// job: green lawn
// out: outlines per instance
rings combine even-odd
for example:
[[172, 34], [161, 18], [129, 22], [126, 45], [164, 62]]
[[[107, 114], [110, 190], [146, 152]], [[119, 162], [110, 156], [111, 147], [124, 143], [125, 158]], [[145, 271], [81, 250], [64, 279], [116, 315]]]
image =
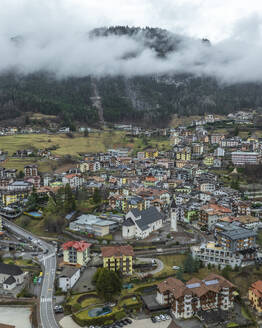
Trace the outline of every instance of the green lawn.
[[126, 298], [122, 300], [118, 303], [119, 304], [117, 305], [122, 307], [124, 304], [128, 306], [129, 305], [134, 305], [139, 303], [138, 299], [136, 298], [138, 297], [132, 296], [128, 297], [130, 298]]

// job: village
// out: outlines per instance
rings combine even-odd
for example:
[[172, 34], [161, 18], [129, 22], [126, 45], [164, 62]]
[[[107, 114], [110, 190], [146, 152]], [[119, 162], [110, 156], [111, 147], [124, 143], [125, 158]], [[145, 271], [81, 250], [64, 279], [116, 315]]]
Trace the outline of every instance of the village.
[[[52, 151], [39, 145], [39, 149], [17, 149], [12, 153], [6, 148], [1, 152], [0, 183], [0, 295], [7, 302], [27, 302], [34, 308], [32, 317], [36, 321], [42, 316], [41, 307], [47, 306], [46, 316], [51, 318], [61, 327], [91, 327], [118, 328], [127, 325], [137, 327], [157, 325], [164, 327], [255, 327], [262, 322], [262, 146], [262, 140], [253, 127], [254, 113], [250, 111], [241, 111], [223, 118], [210, 114], [174, 128], [158, 129], [147, 129], [124, 124], [114, 125], [114, 131], [121, 131], [126, 138], [140, 138], [144, 145], [134, 149], [128, 144], [113, 148], [110, 144], [105, 151], [83, 152], [68, 162], [58, 170], [42, 170], [36, 157], [58, 162], [58, 158]], [[2, 128], [0, 138], [14, 137], [24, 134], [51, 133], [32, 128], [26, 131], [16, 128]], [[13, 158], [27, 159], [22, 169], [7, 166]], [[66, 127], [60, 128], [55, 132], [73, 139], [75, 134]], [[91, 128], [81, 128], [87, 140], [93, 132]]]

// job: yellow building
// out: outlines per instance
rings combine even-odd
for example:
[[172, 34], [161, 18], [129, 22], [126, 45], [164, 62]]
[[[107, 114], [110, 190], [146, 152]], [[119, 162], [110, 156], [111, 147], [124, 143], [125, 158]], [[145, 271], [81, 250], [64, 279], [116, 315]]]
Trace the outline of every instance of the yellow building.
[[129, 245], [125, 246], [113, 246], [101, 247], [102, 256], [103, 260], [103, 267], [113, 271], [118, 271], [119, 269], [122, 273], [127, 274], [132, 274], [133, 272], [133, 260], [134, 254], [133, 247]]
[[11, 204], [21, 201], [28, 195], [23, 192], [4, 192], [2, 195], [2, 202], [4, 206], [9, 206]]
[[262, 280], [261, 280], [254, 282], [249, 289], [248, 293], [248, 297], [251, 304], [256, 310], [257, 312], [262, 313]]
[[79, 164], [78, 167], [81, 173], [85, 173], [89, 171], [89, 164], [85, 162], [83, 162]]
[[181, 152], [177, 152], [176, 155], [176, 160], [189, 161], [191, 160], [191, 153], [186, 151], [179, 151]]
[[159, 154], [158, 150], [154, 149], [149, 149], [145, 151], [145, 158], [156, 158], [160, 155]]
[[91, 244], [84, 241], [70, 241], [66, 243], [65, 242], [62, 246], [63, 252], [63, 259], [65, 264], [69, 264], [77, 266], [83, 266], [87, 264], [90, 259], [89, 249], [90, 249]]
[[213, 166], [214, 162], [214, 157], [212, 156], [207, 156], [203, 159], [203, 163], [207, 166]]

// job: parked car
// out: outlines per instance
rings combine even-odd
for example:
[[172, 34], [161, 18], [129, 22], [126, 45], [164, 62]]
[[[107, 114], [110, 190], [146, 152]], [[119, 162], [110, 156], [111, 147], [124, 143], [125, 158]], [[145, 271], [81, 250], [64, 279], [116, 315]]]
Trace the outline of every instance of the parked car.
[[159, 316], [162, 321], [165, 321], [166, 319], [165, 315], [161, 314], [159, 315], [161, 316]]
[[122, 325], [126, 325], [128, 324], [124, 321], [126, 320], [121, 320], [120, 323], [124, 324]]
[[152, 323], [156, 323], [158, 321], [154, 318], [156, 317], [151, 317], [151, 319]]
[[175, 270], [179, 270], [181, 268], [178, 266], [173, 266], [172, 269]]
[[162, 321], [161, 320], [159, 316], [155, 316], [156, 321], [158, 322]]
[[165, 314], [166, 320], [170, 320], [171, 319], [169, 315], [167, 314]]
[[129, 324], [133, 323], [131, 322], [133, 321], [129, 318], [125, 318], [127, 319], [123, 319]]
[[63, 310], [63, 306], [59, 305], [56, 305], [54, 308], [54, 312], [57, 313], [63, 313], [64, 309]]

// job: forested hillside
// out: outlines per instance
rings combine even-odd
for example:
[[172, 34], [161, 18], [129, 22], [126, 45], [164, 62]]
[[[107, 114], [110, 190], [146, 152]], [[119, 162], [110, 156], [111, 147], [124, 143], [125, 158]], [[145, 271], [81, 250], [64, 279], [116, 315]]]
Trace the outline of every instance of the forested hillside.
[[[181, 115], [201, 114], [208, 112], [223, 114], [243, 108], [255, 108], [262, 107], [262, 84], [251, 83], [230, 85], [224, 85], [209, 77], [195, 77], [188, 74], [172, 75], [150, 75], [131, 77], [120, 76], [90, 77], [78, 78], [70, 77], [57, 79], [54, 74], [43, 72], [24, 75], [18, 74], [13, 70], [0, 75], [0, 108], [1, 120], [18, 117], [26, 112], [36, 112], [58, 116], [61, 124], [67, 124], [73, 120], [92, 125], [98, 122], [98, 112], [94, 102], [94, 96], [101, 98], [104, 120], [110, 122], [133, 122], [156, 125], [165, 125], [174, 113]], [[124, 27], [113, 27], [108, 29], [104, 28], [93, 30], [89, 37], [93, 38], [106, 37], [110, 35], [126, 35], [132, 38], [141, 40], [143, 46], [154, 50], [162, 59], [170, 52], [175, 51], [180, 41], [179, 37], [164, 30], [149, 28], [144, 29]], [[198, 40], [211, 46], [208, 40]], [[136, 56], [135, 52], [127, 56]], [[96, 88], [94, 92], [94, 84]]]

